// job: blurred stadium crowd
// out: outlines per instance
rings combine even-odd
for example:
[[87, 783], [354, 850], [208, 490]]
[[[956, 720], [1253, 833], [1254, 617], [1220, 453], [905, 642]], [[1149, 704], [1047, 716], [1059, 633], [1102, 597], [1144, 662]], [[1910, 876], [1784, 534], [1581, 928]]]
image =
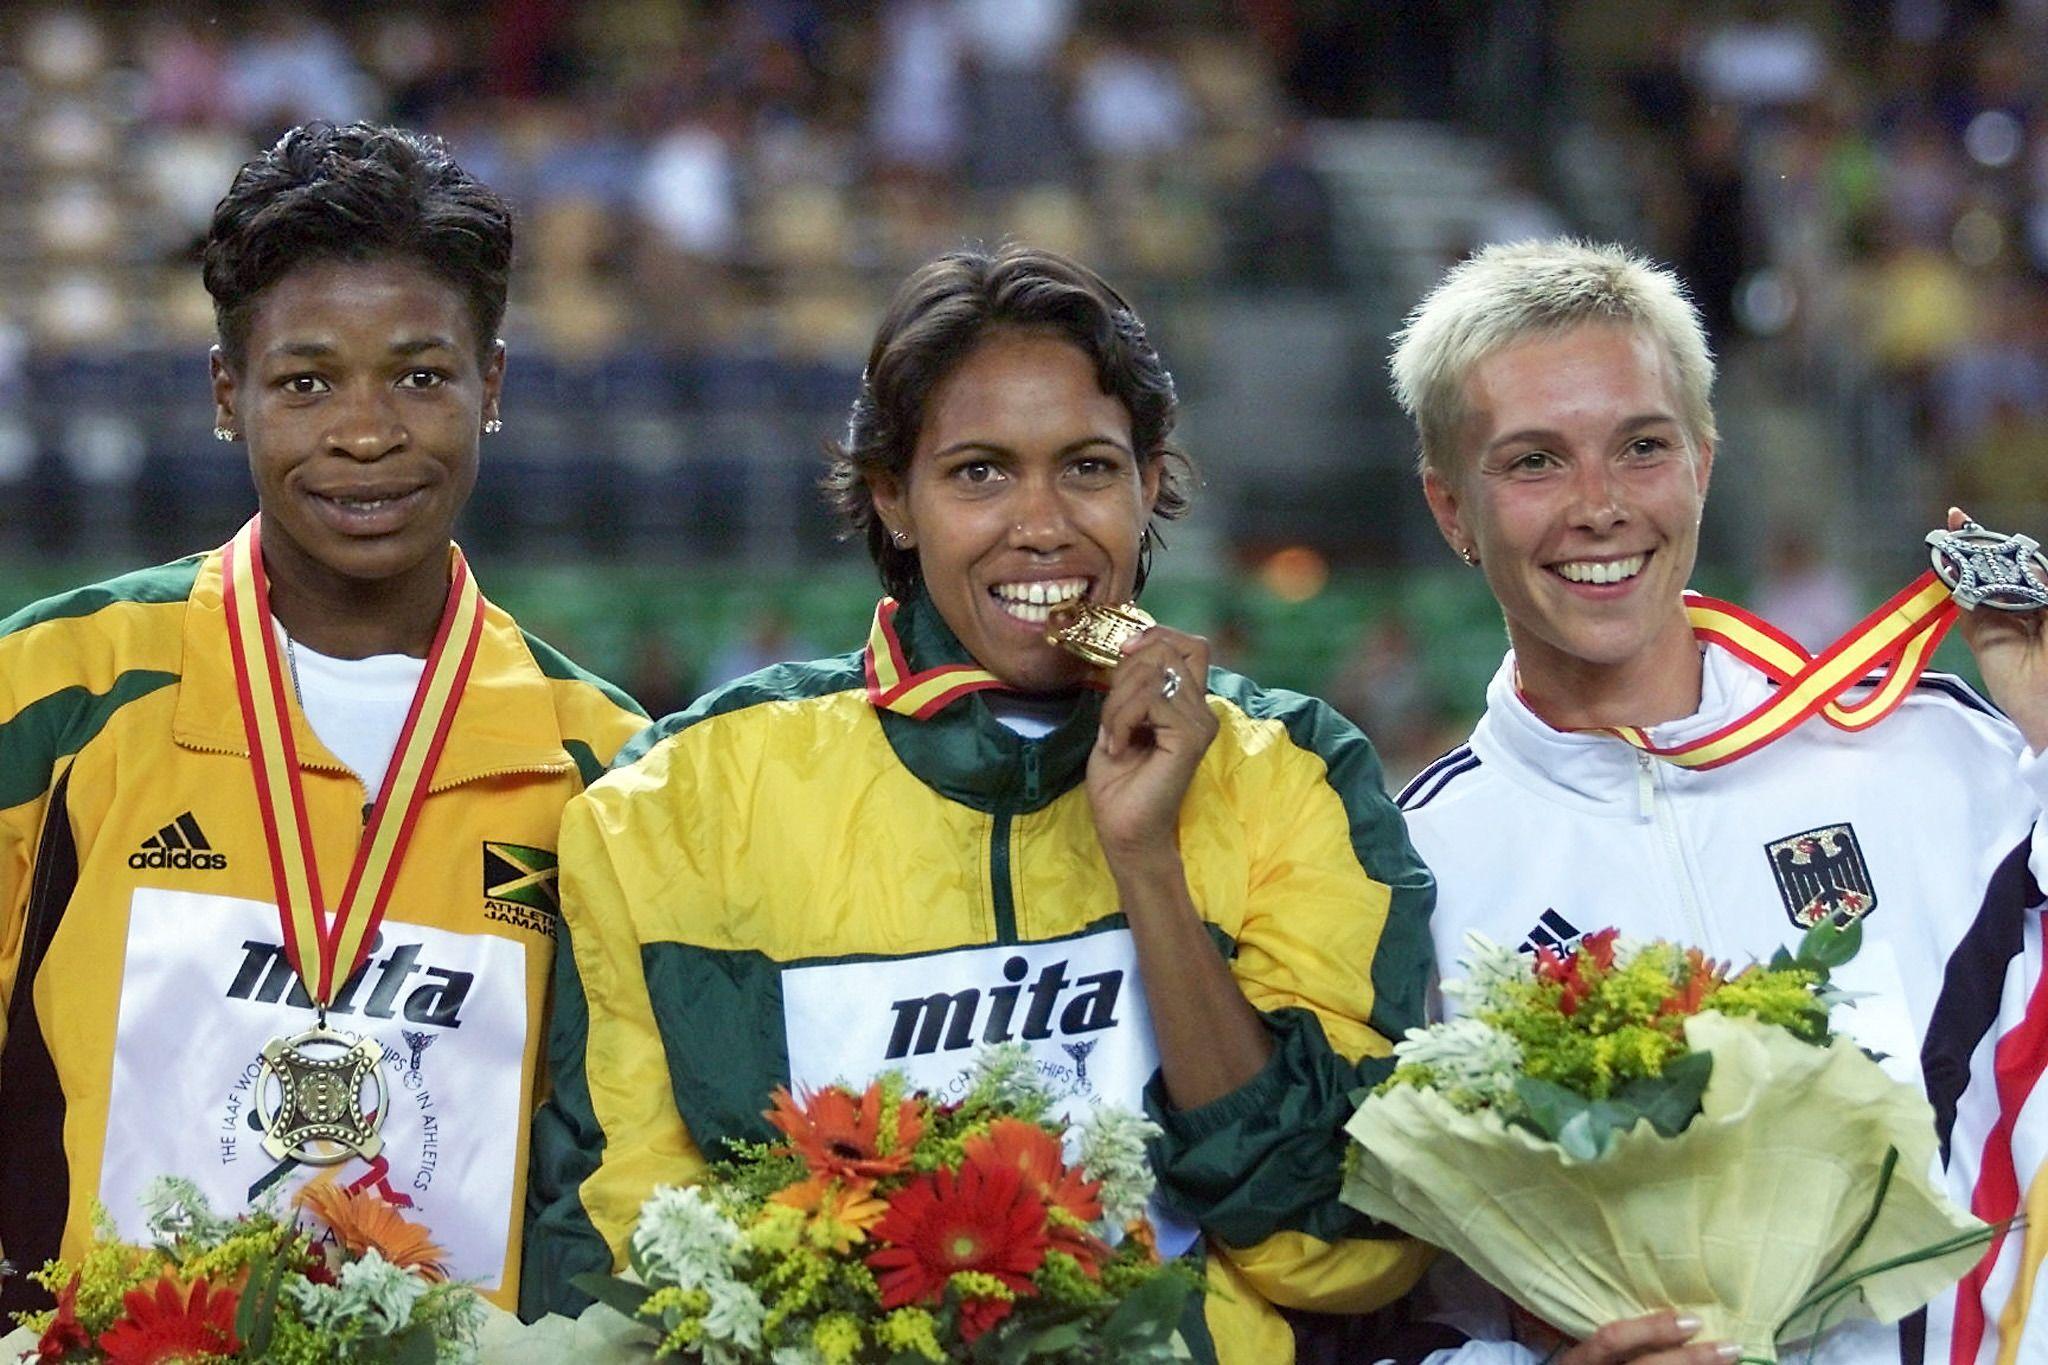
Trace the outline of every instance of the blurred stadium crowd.
[[467, 3], [108, 3], [0, 10], [0, 609], [99, 567], [177, 554], [223, 539], [248, 509], [246, 471], [213, 439], [202, 364], [212, 325], [194, 247], [234, 168], [291, 122], [370, 117], [434, 130], [522, 212], [505, 417], [464, 533], [513, 605], [662, 707], [760, 655], [839, 647], [872, 583], [845, 555], [812, 491], [820, 445], [839, 429], [881, 301], [910, 266], [964, 239], [1024, 238], [1096, 263], [1140, 304], [1180, 378], [1207, 504], [1164, 561], [1160, 592], [1264, 679], [1331, 694], [1412, 769], [1469, 715], [1501, 641], [1478, 586], [1449, 567], [1410, 485], [1411, 440], [1384, 392], [1385, 335], [1440, 268], [1480, 242], [1565, 230], [1625, 239], [1677, 265], [1693, 287], [1722, 352], [1724, 444], [1703, 572], [1810, 638], [1839, 630], [1904, 569], [1931, 506], [1962, 495], [1987, 522], [2048, 532], [2048, 0], [1381, 0], [471, 0]]

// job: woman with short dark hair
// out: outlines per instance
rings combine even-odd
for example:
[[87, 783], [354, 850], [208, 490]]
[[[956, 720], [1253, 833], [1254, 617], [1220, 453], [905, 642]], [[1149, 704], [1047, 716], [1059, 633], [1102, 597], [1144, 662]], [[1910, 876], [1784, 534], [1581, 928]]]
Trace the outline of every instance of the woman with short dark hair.
[[[259, 512], [227, 546], [36, 603], [0, 624], [0, 1227], [0, 1243], [19, 1266], [82, 1253], [99, 1203], [131, 1237], [141, 1232], [140, 1192], [159, 1175], [190, 1178], [223, 1213], [309, 1183], [375, 1194], [428, 1226], [451, 1272], [506, 1305], [517, 1297], [525, 1149], [555, 922], [552, 852], [561, 808], [644, 721], [630, 701], [527, 634], [479, 593], [449, 535], [476, 477], [481, 435], [495, 428], [506, 353], [497, 338], [514, 238], [509, 210], [432, 139], [385, 127], [298, 127], [242, 169], [214, 215], [204, 260], [220, 331], [211, 362], [218, 437], [246, 444]], [[18, 1278], [4, 1286], [7, 1309], [34, 1307], [48, 1298]]]
[[[580, 1306], [571, 1276], [621, 1265], [635, 1213], [656, 1184], [700, 1180], [728, 1140], [772, 1138], [762, 1116], [772, 1090], [897, 1071], [944, 1096], [983, 1044], [1021, 1041], [1073, 1108], [1146, 1105], [1165, 1130], [1153, 1153], [1167, 1188], [1237, 1181], [1242, 1200], [1204, 1221], [1214, 1293], [1184, 1328], [1198, 1359], [1287, 1362], [1293, 1338], [1267, 1300], [1311, 1308], [1369, 1308], [1403, 1291], [1423, 1254], [1398, 1236], [1330, 1245], [1318, 1236], [1333, 1210], [1303, 1195], [1290, 1174], [1328, 1156], [1360, 1070], [1421, 1014], [1430, 892], [1363, 736], [1322, 704], [1210, 668], [1201, 638], [1153, 624], [1087, 661], [1048, 639], [1067, 617], [1122, 607], [1140, 592], [1154, 521], [1185, 507], [1184, 466], [1167, 444], [1176, 411], [1172, 382], [1126, 301], [1088, 269], [1049, 253], [1009, 247], [940, 257], [905, 282], [883, 320], [828, 485], [888, 587], [863, 650], [812, 663], [777, 665], [717, 691], [663, 722], [564, 815], [564, 927], [549, 1057], [555, 1098], [536, 1121], [527, 1311]], [[1178, 1251], [1198, 1234], [1168, 1221], [1161, 1243]], [[1275, 1221], [1271, 1235], [1235, 1236], [1252, 1218]]]

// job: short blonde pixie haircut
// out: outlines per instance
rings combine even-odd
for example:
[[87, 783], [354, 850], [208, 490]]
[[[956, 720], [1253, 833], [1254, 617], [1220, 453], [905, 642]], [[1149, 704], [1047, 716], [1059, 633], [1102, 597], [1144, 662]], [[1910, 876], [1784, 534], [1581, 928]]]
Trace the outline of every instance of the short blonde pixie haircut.
[[1619, 246], [1555, 239], [1488, 246], [1450, 270], [1409, 316], [1397, 334], [1390, 364], [1395, 396], [1419, 430], [1421, 470], [1452, 477], [1457, 429], [1463, 419], [1463, 385], [1472, 368], [1494, 352], [1532, 335], [1554, 333], [1580, 324], [1610, 322], [1638, 327], [1661, 343], [1673, 362], [1682, 420], [1697, 449], [1718, 441], [1710, 400], [1715, 368], [1697, 312], [1676, 275]]

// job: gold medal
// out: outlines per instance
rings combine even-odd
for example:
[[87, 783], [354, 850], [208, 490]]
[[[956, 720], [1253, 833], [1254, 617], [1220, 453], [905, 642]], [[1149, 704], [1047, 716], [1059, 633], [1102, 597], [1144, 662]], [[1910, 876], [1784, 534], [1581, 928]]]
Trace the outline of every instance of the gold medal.
[[1056, 612], [1048, 621], [1047, 643], [1059, 646], [1099, 667], [1113, 669], [1121, 661], [1123, 644], [1157, 623], [1150, 615], [1133, 603], [1116, 606], [1085, 602], [1077, 608]]
[[[290, 1159], [313, 1165], [332, 1165], [353, 1157], [373, 1161], [382, 1149], [380, 1130], [390, 1095], [381, 1069], [382, 1049], [370, 1038], [353, 1040], [322, 1025], [288, 1039], [274, 1039], [263, 1048], [258, 1086], [258, 1110], [263, 1131], [262, 1147], [275, 1161]], [[366, 1084], [375, 1096], [367, 1106], [363, 1103]]]

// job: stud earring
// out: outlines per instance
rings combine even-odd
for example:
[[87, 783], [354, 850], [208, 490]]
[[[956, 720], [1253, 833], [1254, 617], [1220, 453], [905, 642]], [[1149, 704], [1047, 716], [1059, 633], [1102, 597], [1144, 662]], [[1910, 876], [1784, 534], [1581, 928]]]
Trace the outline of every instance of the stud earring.
[[1460, 558], [1466, 566], [1477, 566], [1478, 560], [1469, 546], [1459, 546], [1457, 552]]
[[238, 438], [232, 429], [217, 425], [213, 430], [214, 439], [225, 442], [231, 442]]
[[485, 421], [482, 429], [485, 434], [495, 434], [503, 430], [503, 422], [498, 418], [494, 416]]
[[899, 549], [908, 548], [911, 539], [907, 533], [899, 530], [892, 533], [891, 538], [894, 545]]

